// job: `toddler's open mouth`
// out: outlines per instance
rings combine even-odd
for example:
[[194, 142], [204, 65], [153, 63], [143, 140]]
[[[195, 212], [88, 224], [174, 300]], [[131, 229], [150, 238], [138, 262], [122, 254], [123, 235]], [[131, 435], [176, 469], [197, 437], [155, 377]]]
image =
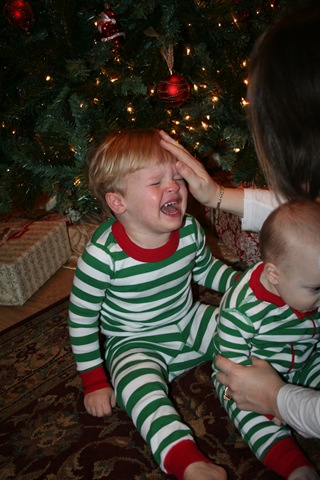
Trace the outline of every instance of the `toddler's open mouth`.
[[160, 210], [163, 213], [166, 215], [174, 215], [178, 213], [179, 211], [176, 205], [177, 205], [177, 202], [168, 202], [163, 205]]

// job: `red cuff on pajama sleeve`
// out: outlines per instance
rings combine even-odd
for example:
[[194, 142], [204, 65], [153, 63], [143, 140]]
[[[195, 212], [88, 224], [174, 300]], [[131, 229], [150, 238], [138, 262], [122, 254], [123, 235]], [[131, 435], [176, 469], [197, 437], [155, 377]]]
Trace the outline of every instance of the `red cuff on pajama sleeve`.
[[80, 377], [81, 377], [84, 389], [84, 395], [103, 388], [107, 388], [111, 386], [107, 379], [103, 366], [102, 365], [94, 369], [80, 373]]
[[192, 440], [182, 440], [171, 448], [168, 453], [166, 457], [164, 462], [164, 466], [167, 471], [168, 475], [173, 475], [179, 480], [183, 480], [185, 471], [188, 466], [193, 463], [198, 462], [202, 462], [213, 463], [200, 452], [195, 444]]

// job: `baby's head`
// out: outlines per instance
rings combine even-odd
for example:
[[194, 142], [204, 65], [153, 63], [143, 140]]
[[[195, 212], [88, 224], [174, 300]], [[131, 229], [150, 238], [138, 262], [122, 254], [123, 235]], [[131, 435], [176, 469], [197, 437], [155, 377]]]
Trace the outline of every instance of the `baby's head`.
[[320, 247], [320, 204], [316, 202], [301, 200], [303, 201], [288, 202], [281, 205], [269, 215], [262, 227], [260, 234], [260, 244], [261, 258], [265, 263], [269, 261], [280, 264], [290, 264], [292, 260], [297, 261], [296, 254], [300, 250], [309, 245], [316, 245]]
[[263, 277], [267, 280], [270, 291], [280, 296], [287, 305], [296, 310], [306, 312], [320, 307], [320, 203], [308, 201], [298, 201], [283, 204], [271, 213], [263, 225], [260, 234], [260, 242], [261, 256], [264, 263]]
[[101, 206], [104, 213], [108, 216], [114, 216], [105, 199], [106, 193], [111, 192], [125, 194], [127, 175], [136, 171], [144, 168], [152, 163], [159, 164], [166, 162], [177, 161], [174, 156], [160, 145], [160, 135], [159, 130], [151, 128], [149, 129], [134, 129], [121, 132], [112, 133], [106, 136], [95, 150], [89, 161], [87, 176], [88, 185], [91, 192]]

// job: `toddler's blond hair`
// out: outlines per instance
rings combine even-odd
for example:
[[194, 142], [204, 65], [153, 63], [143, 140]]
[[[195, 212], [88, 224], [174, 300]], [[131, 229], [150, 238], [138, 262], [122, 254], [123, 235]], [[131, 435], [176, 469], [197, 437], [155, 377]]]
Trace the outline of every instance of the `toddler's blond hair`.
[[94, 152], [89, 162], [87, 173], [87, 181], [90, 191], [97, 200], [102, 208], [103, 212], [109, 216], [114, 216], [107, 204], [105, 198], [106, 193], [111, 192], [123, 194], [125, 193], [127, 175], [141, 169], [146, 167], [151, 163], [160, 163], [176, 161], [175, 157], [161, 146], [159, 130], [151, 128], [149, 129], [143, 129], [129, 130], [108, 134], [101, 142]]

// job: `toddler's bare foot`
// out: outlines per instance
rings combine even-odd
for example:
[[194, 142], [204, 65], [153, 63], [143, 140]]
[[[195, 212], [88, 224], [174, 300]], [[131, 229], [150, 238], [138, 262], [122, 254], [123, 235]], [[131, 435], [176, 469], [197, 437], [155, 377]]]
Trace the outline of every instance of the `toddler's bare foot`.
[[316, 471], [313, 468], [305, 466], [306, 467], [301, 467], [297, 469], [294, 471], [289, 475], [287, 480], [319, 480], [320, 478]]
[[186, 469], [184, 475], [184, 480], [227, 480], [227, 473], [223, 468], [212, 463], [200, 462], [196, 462], [189, 465]]

